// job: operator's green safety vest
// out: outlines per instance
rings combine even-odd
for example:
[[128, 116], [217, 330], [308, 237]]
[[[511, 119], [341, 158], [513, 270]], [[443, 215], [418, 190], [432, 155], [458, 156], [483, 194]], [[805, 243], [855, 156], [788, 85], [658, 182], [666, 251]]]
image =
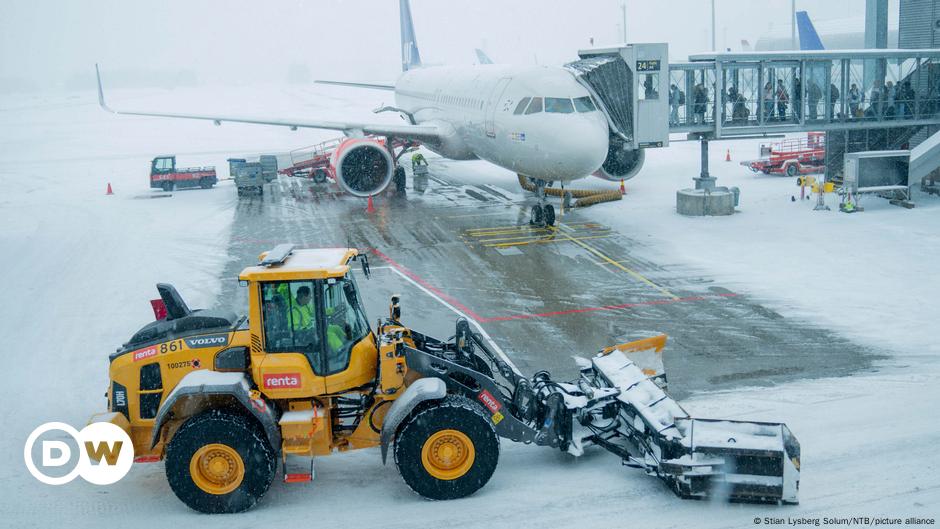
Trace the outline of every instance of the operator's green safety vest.
[[313, 315], [311, 306], [309, 305], [296, 305], [291, 308], [291, 319], [292, 329], [296, 331], [308, 329], [313, 329]]
[[425, 159], [421, 153], [417, 152], [413, 154], [411, 159], [413, 167], [419, 165], [423, 164], [426, 165], [427, 163]]

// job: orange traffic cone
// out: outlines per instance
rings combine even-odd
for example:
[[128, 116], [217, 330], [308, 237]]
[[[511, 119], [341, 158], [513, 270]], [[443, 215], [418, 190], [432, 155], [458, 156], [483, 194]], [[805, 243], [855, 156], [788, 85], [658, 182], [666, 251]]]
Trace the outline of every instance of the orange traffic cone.
[[730, 149], [727, 149], [726, 153], [726, 157], [725, 161], [728, 162], [733, 161], [731, 160]]
[[367, 213], [374, 213], [375, 211], [374, 205], [373, 202], [373, 196], [369, 194], [367, 205]]
[[114, 194], [110, 182], [108, 182], [107, 186], [106, 195], [112, 195]]
[[624, 195], [625, 193], [625, 188], [624, 181], [625, 180], [621, 179], [620, 186], [620, 191], [621, 195]]

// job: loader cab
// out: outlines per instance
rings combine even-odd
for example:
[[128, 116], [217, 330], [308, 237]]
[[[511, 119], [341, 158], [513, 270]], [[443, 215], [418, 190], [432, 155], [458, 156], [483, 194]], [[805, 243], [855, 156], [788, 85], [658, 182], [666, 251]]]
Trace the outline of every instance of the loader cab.
[[162, 157], [157, 157], [152, 160], [151, 174], [157, 174], [170, 173], [175, 170], [175, 156], [160, 156]]
[[302, 398], [342, 392], [370, 382], [376, 377], [376, 346], [349, 262], [360, 258], [356, 249], [329, 249], [303, 250], [284, 245], [262, 254], [259, 265], [245, 269], [239, 278], [248, 283], [249, 292], [252, 369], [260, 390], [270, 398]]

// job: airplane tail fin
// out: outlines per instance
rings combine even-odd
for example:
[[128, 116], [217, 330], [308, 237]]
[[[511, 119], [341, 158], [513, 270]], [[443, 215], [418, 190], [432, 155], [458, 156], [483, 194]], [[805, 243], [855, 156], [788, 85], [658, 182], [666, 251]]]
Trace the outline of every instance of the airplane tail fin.
[[796, 19], [799, 36], [800, 50], [823, 50], [824, 47], [819, 36], [806, 11], [798, 11], [796, 14]]
[[401, 41], [402, 63], [402, 71], [404, 71], [421, 66], [421, 61], [416, 39], [411, 13], [410, 4], [409, 0], [400, 0], [400, 23]]
[[479, 64], [493, 64], [493, 62], [485, 52], [479, 48], [475, 48], [475, 52], [477, 56]]

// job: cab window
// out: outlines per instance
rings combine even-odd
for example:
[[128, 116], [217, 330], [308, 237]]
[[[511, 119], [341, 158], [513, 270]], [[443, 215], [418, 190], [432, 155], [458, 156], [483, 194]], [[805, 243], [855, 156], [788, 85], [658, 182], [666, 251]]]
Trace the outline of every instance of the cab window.
[[528, 107], [525, 112], [526, 115], [542, 112], [543, 108], [543, 102], [541, 97], [533, 97]]
[[571, 100], [567, 98], [555, 98], [549, 97], [545, 99], [545, 111], [548, 113], [573, 113], [574, 111]]
[[525, 97], [520, 100], [513, 113], [513, 114], [517, 115], [521, 115], [524, 111], [526, 107], [531, 99], [530, 97]]
[[589, 96], [580, 97], [573, 100], [575, 109], [581, 113], [590, 112], [596, 110], [596, 108], [593, 102]]
[[308, 359], [314, 372], [322, 373], [324, 368], [320, 351], [320, 335], [317, 322], [316, 298], [317, 284], [313, 281], [285, 281], [262, 283], [262, 312], [265, 347], [269, 352], [296, 352], [304, 354]]
[[326, 369], [327, 374], [343, 371], [347, 368], [352, 347], [368, 334], [369, 330], [356, 289], [354, 281], [350, 279], [344, 278], [322, 282], [325, 331]]

